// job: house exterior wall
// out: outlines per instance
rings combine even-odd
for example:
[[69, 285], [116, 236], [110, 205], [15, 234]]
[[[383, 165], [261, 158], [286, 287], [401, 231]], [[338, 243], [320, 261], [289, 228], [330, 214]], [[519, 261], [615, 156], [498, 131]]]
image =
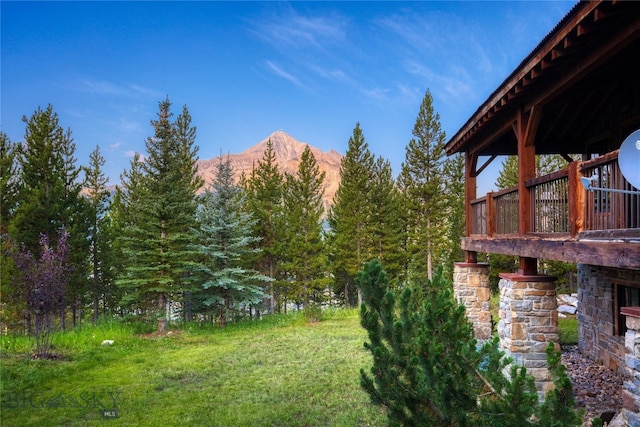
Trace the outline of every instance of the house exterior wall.
[[597, 266], [582, 264], [578, 264], [578, 289], [579, 349], [583, 354], [615, 371], [624, 373], [625, 363], [625, 352], [624, 332], [618, 333], [616, 329], [622, 325], [615, 325], [619, 309], [616, 299], [621, 286], [628, 287], [640, 287], [640, 271]]

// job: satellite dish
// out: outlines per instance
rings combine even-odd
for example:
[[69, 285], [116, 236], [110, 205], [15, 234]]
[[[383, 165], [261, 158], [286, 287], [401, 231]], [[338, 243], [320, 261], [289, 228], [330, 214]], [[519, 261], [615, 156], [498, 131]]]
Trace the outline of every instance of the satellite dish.
[[623, 142], [619, 150], [618, 159], [619, 167], [625, 179], [633, 186], [638, 189], [640, 189], [640, 128], [629, 135]]

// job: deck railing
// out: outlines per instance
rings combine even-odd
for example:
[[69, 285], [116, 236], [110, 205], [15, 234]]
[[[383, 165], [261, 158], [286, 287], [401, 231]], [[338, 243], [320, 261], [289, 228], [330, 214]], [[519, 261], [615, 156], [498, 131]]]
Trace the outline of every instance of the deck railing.
[[640, 228], [640, 197], [636, 194], [628, 194], [604, 191], [597, 189], [636, 190], [623, 177], [618, 165], [617, 151], [584, 163], [579, 166], [581, 175], [593, 179], [592, 184], [596, 189], [589, 192], [586, 198], [584, 225], [584, 232], [608, 230], [629, 229], [635, 229]]
[[569, 188], [568, 169], [565, 169], [533, 180], [527, 183], [527, 187], [530, 189], [531, 201], [531, 232], [536, 233], [548, 234], [565, 233], [570, 233], [569, 220]]
[[496, 222], [496, 234], [503, 235], [514, 234], [518, 234], [518, 223], [519, 215], [518, 211], [519, 197], [517, 187], [512, 187], [493, 194], [493, 198], [495, 202]]
[[[623, 190], [637, 190], [623, 178], [618, 165], [618, 150], [589, 161], [576, 162], [569, 167], [551, 174], [533, 179], [525, 183], [530, 195], [530, 234], [553, 237], [586, 235], [595, 236], [600, 234], [611, 237], [617, 233], [611, 230], [617, 230], [621, 235], [628, 234], [629, 229], [640, 230], [640, 196], [636, 194], [624, 194], [599, 190], [587, 191], [580, 183], [580, 177], [595, 177], [592, 186], [597, 188]], [[497, 192], [490, 193], [471, 202], [472, 234], [490, 236], [519, 234], [519, 196], [517, 186]]]

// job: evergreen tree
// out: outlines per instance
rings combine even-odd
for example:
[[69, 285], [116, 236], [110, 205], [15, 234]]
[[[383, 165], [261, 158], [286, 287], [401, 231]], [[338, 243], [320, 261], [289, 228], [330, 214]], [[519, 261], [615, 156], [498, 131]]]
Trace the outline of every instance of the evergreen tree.
[[[257, 245], [261, 250], [253, 256], [255, 268], [263, 274], [275, 279], [279, 276], [278, 262], [279, 258], [278, 246], [284, 239], [284, 231], [282, 218], [283, 212], [283, 203], [282, 199], [283, 193], [284, 179], [277, 166], [275, 154], [271, 140], [269, 139], [263, 156], [252, 171], [249, 179], [244, 186], [247, 192], [246, 205], [253, 218], [256, 220], [253, 229], [253, 235], [261, 238]], [[277, 300], [276, 281], [271, 281], [268, 286], [269, 304], [270, 313], [275, 313]]]
[[9, 230], [12, 240], [18, 244], [24, 244], [25, 249], [32, 252], [37, 258], [42, 248], [40, 242], [43, 233], [52, 245], [56, 244], [59, 228], [64, 227], [69, 234], [69, 261], [71, 274], [69, 285], [65, 287], [65, 300], [60, 313], [60, 321], [63, 329], [65, 325], [64, 308], [70, 303], [74, 310], [74, 322], [76, 318], [76, 310], [82, 305], [87, 285], [87, 262], [88, 242], [86, 238], [88, 222], [86, 201], [80, 196], [81, 184], [78, 178], [81, 169], [76, 166], [75, 147], [70, 130], [64, 131], [59, 124], [58, 116], [50, 104], [45, 111], [39, 107], [30, 118], [22, 117], [26, 125], [24, 143], [18, 145], [18, 156], [21, 186], [19, 198]]
[[[359, 123], [357, 123], [352, 135], [349, 139], [347, 151], [341, 162], [340, 173], [340, 184], [333, 201], [333, 205], [329, 213], [328, 220], [331, 231], [330, 237], [331, 259], [337, 281], [344, 286], [344, 303], [348, 305], [353, 303], [352, 291], [355, 285], [354, 280], [357, 272], [367, 260], [373, 256], [371, 229], [371, 211], [372, 207], [369, 200], [373, 178], [374, 156], [370, 153]], [[358, 290], [358, 300], [362, 299]]]
[[286, 181], [284, 197], [284, 205], [286, 229], [286, 236], [283, 253], [285, 259], [282, 268], [289, 275], [289, 279], [296, 284], [293, 297], [307, 307], [311, 299], [315, 302], [319, 302], [319, 295], [327, 286], [326, 270], [327, 262], [322, 233], [322, 218], [324, 210], [322, 196], [324, 188], [325, 173], [320, 171], [318, 164], [308, 144], [301, 156], [301, 160], [296, 177], [286, 174]]
[[371, 183], [371, 194], [369, 198], [369, 203], [373, 207], [371, 215], [371, 225], [374, 250], [372, 254], [385, 265], [392, 282], [400, 283], [402, 281], [405, 261], [404, 257], [405, 253], [401, 249], [403, 229], [403, 219], [400, 192], [393, 178], [390, 163], [379, 156], [373, 166], [373, 179]]
[[117, 255], [115, 267], [116, 273], [116, 284], [120, 289], [122, 296], [121, 304], [128, 308], [145, 312], [151, 308], [150, 296], [141, 285], [145, 282], [139, 278], [138, 272], [144, 270], [147, 260], [146, 240], [148, 236], [144, 226], [147, 221], [142, 207], [148, 198], [149, 190], [146, 183], [140, 154], [136, 153], [130, 163], [130, 167], [120, 175], [120, 185], [116, 186], [116, 191], [110, 207], [110, 215], [113, 229], [118, 231], [113, 247], [114, 251]]
[[12, 143], [6, 134], [0, 131], [0, 235], [5, 235], [9, 229], [9, 223], [18, 200], [20, 183], [18, 179], [19, 173], [17, 166], [17, 148], [16, 144]]
[[102, 169], [106, 162], [100, 151], [98, 145], [90, 155], [89, 167], [85, 168], [85, 186], [89, 203], [91, 224], [89, 230], [90, 251], [89, 253], [92, 272], [93, 316], [94, 323], [97, 322], [100, 309], [99, 305], [100, 300], [104, 300], [109, 289], [112, 257], [110, 236], [108, 228], [108, 220], [106, 216], [108, 210], [109, 192], [106, 187], [108, 180]]
[[[128, 290], [126, 299], [147, 306], [150, 298], [155, 299], [156, 312], [163, 318], [170, 299], [179, 299], [184, 292], [190, 264], [194, 255], [188, 248], [193, 239], [192, 229], [195, 225], [195, 214], [197, 206], [195, 194], [203, 183], [197, 175], [197, 147], [195, 143], [196, 130], [191, 124], [191, 118], [186, 106], [175, 122], [171, 121], [170, 101], [166, 99], [159, 103], [158, 119], [151, 122], [155, 135], [146, 139], [147, 158], [141, 163], [134, 159], [131, 172], [125, 177], [123, 186], [127, 194], [121, 192], [119, 198], [130, 212], [126, 213], [122, 248], [130, 257], [118, 282]], [[164, 322], [158, 322], [159, 328], [164, 328]]]
[[441, 129], [439, 114], [434, 111], [432, 96], [428, 90], [423, 99], [412, 133], [413, 137], [406, 148], [406, 157], [402, 167], [400, 177], [408, 211], [408, 251], [414, 273], [420, 275], [425, 271], [428, 278], [432, 278], [433, 266], [445, 260], [443, 254], [446, 242], [447, 231], [446, 204], [446, 193], [443, 179], [445, 148], [445, 134]]
[[368, 331], [369, 341], [364, 345], [373, 355], [373, 364], [369, 373], [361, 369], [361, 384], [373, 402], [386, 408], [389, 425], [398, 426], [540, 426], [580, 426], [580, 415], [573, 409], [572, 384], [559, 364], [559, 354], [551, 344], [547, 350], [550, 369], [556, 388], [546, 396], [544, 403], [540, 406], [533, 378], [527, 375], [526, 368], [511, 364], [509, 378], [502, 374], [511, 362], [498, 348], [497, 338], [477, 347], [471, 323], [466, 319], [465, 308], [454, 301], [451, 283], [443, 279], [442, 268], [436, 269], [432, 280], [428, 280], [425, 285], [405, 288], [398, 297], [389, 287], [387, 276], [378, 260], [366, 264], [357, 279], [363, 293], [363, 303], [361, 307], [361, 324]]
[[0, 317], [5, 324], [17, 323], [25, 307], [25, 299], [16, 283], [12, 278], [14, 274], [14, 264], [12, 259], [8, 254], [10, 243], [8, 233], [20, 193], [19, 171], [17, 161], [17, 145], [11, 142], [6, 134], [0, 131], [0, 263], [1, 267], [0, 278], [0, 289], [2, 289], [2, 298], [4, 303], [0, 305]]
[[24, 244], [26, 249], [38, 256], [40, 248], [40, 236], [43, 232], [51, 242], [55, 242], [57, 235], [57, 229], [65, 224], [65, 202], [67, 201], [66, 186], [68, 179], [66, 157], [69, 151], [67, 147], [72, 148], [69, 131], [65, 132], [59, 124], [58, 116], [50, 104], [45, 111], [39, 107], [29, 119], [25, 115], [22, 120], [26, 123], [24, 142], [18, 145], [18, 156], [21, 187], [19, 200], [10, 229], [14, 241]]
[[453, 269], [453, 263], [464, 260], [464, 252], [461, 248], [461, 238], [465, 236], [465, 174], [464, 155], [457, 154], [444, 160], [444, 169], [443, 174], [446, 187], [445, 198], [446, 196], [446, 215], [448, 224], [443, 263], [446, 267], [448, 277], [452, 279]]
[[251, 235], [255, 220], [243, 209], [244, 196], [241, 187], [234, 184], [231, 162], [228, 156], [224, 161], [221, 157], [212, 191], [208, 189], [202, 197], [201, 205], [197, 212], [196, 244], [191, 246], [200, 256], [200, 262], [193, 267], [194, 279], [201, 283], [201, 291], [197, 296], [206, 310], [218, 314], [221, 327], [225, 326], [232, 311], [242, 306], [259, 303], [263, 295], [261, 286], [272, 279], [256, 271], [242, 267], [247, 257], [258, 250], [253, 247], [259, 238]]

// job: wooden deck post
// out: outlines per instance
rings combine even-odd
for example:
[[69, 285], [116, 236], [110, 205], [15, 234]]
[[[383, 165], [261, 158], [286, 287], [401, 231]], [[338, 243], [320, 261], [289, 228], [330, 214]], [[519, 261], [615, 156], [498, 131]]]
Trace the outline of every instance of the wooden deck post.
[[568, 195], [569, 217], [569, 229], [571, 238], [576, 238], [580, 232], [584, 230], [585, 214], [585, 204], [586, 190], [580, 182], [580, 174], [578, 166], [578, 162], [575, 161], [568, 164]]
[[531, 231], [531, 193], [529, 189], [526, 185], [526, 182], [534, 178], [536, 174], [535, 149], [534, 140], [540, 118], [539, 109], [533, 108], [527, 117], [522, 111], [519, 112], [515, 126], [515, 130], [518, 143], [518, 205], [519, 223], [518, 230], [520, 236], [524, 236]]
[[476, 185], [476, 172], [475, 172], [477, 157], [468, 152], [465, 152], [465, 219], [466, 223], [465, 232], [466, 237], [472, 236], [473, 230], [473, 213], [471, 205], [471, 201], [475, 199], [477, 190]]

